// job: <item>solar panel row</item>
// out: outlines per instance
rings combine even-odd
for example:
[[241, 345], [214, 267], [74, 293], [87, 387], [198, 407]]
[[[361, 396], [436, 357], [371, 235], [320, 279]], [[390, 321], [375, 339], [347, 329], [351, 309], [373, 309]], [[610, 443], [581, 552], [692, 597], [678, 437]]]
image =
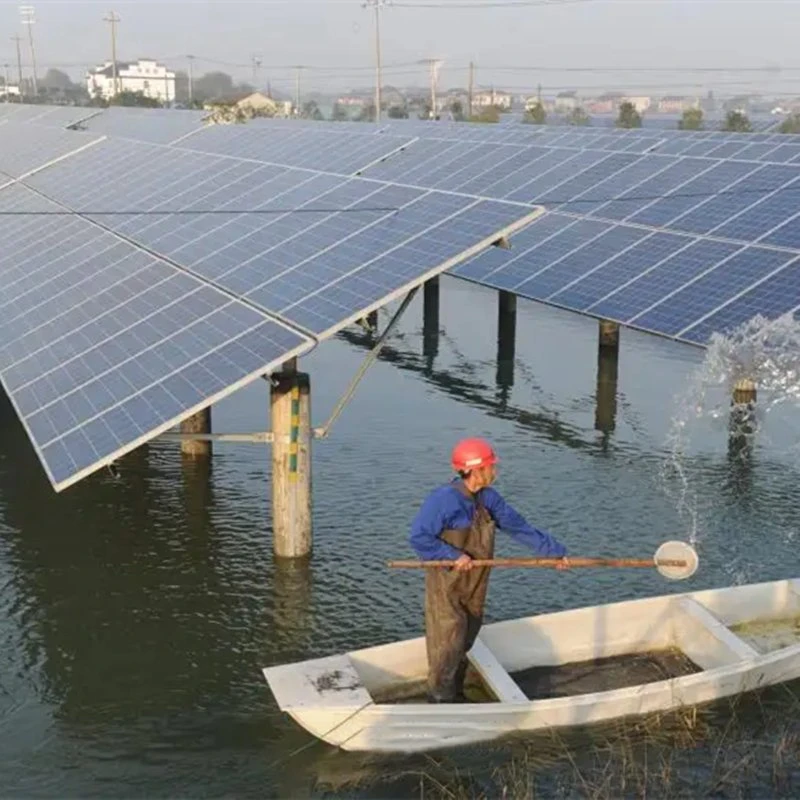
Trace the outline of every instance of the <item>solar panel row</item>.
[[[438, 272], [452, 267], [455, 275], [564, 307], [694, 342], [760, 311], [773, 315], [800, 305], [800, 226], [795, 212], [799, 165], [792, 146], [765, 136], [683, 135], [459, 126], [433, 137], [430, 123], [377, 126], [262, 121], [246, 126], [197, 128], [198, 117], [119, 108], [88, 121], [86, 134], [4, 119], [0, 171], [26, 178], [0, 190], [0, 374], [56, 487], [63, 488], [192, 413]], [[517, 232], [513, 250], [485, 249], [494, 239]], [[530, 226], [539, 203], [551, 209]], [[135, 140], [180, 141], [171, 147]]]
[[[64, 143], [91, 141], [91, 146], [54, 161], [47, 147], [41, 157], [50, 164], [0, 191], [0, 375], [55, 487], [60, 490], [262, 373], [421, 282], [523, 226], [536, 212], [520, 205], [192, 152], [151, 144], [58, 131], [31, 130], [38, 143], [48, 142], [62, 154]], [[11, 168], [30, 171], [15, 148]]]
[[[552, 213], [545, 215], [516, 237], [513, 255], [498, 250], [465, 262], [452, 270], [455, 275], [516, 294], [657, 333], [704, 345], [712, 332], [741, 322], [757, 313], [779, 315], [800, 306], [800, 284], [785, 286], [787, 276], [796, 274], [800, 253], [796, 252], [634, 227]], [[753, 312], [753, 297], [765, 299], [762, 305]], [[779, 293], [770, 292], [775, 285], [783, 287]]]
[[171, 425], [191, 408], [203, 406], [220, 394], [277, 366], [292, 352], [298, 354], [312, 347], [312, 341], [244, 302], [175, 267], [132, 246], [84, 219], [65, 213], [58, 205], [17, 184], [0, 192], [0, 377], [55, 488], [62, 489]]

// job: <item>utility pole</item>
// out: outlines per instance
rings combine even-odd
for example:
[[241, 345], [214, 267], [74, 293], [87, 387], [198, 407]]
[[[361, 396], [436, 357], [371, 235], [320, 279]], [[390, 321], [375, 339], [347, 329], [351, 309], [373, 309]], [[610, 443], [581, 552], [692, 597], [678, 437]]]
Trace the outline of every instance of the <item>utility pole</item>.
[[295, 85], [295, 116], [300, 116], [300, 86], [302, 66], [296, 66]]
[[442, 62], [436, 59], [426, 59], [421, 63], [428, 63], [430, 70], [430, 81], [431, 103], [431, 119], [436, 120], [437, 96], [438, 71]]
[[189, 67], [188, 69], [189, 79], [189, 99], [190, 105], [193, 105], [194, 97], [194, 91], [193, 87], [194, 81], [194, 74], [193, 65], [195, 56], [191, 55], [187, 55]]
[[431, 116], [432, 120], [436, 120], [437, 102], [436, 92], [437, 64], [436, 60], [431, 60], [430, 69], [431, 102]]
[[256, 55], [252, 55], [253, 80], [254, 88], [258, 90], [258, 72], [262, 62], [261, 58]]
[[388, 4], [389, 0], [365, 0], [363, 7], [366, 8], [372, 7], [374, 9], [375, 29], [376, 76], [375, 104], [376, 108], [376, 122], [380, 122], [381, 118], [382, 92], [382, 62], [380, 32], [380, 12], [382, 7]]
[[9, 69], [10, 65], [6, 62], [4, 65], [4, 74], [5, 86], [4, 84], [5, 92], [5, 101], [7, 104], [10, 100], [9, 89]]
[[27, 25], [28, 29], [29, 44], [31, 53], [32, 63], [32, 84], [34, 97], [38, 97], [37, 68], [33, 36], [32, 32], [35, 21], [35, 12], [33, 6], [20, 6], [21, 21], [23, 25]]
[[469, 119], [471, 119], [473, 115], [474, 80], [474, 63], [470, 61], [469, 68], [469, 76], [468, 99], [468, 111]]
[[18, 35], [10, 38], [16, 43], [17, 66], [18, 70], [18, 82], [19, 102], [22, 102], [22, 83], [23, 79], [22, 74], [22, 66], [20, 44], [21, 38]]
[[121, 20], [114, 11], [110, 11], [109, 16], [104, 18], [105, 21], [110, 23], [111, 37], [112, 71], [112, 96], [116, 97], [118, 90], [117, 60], [116, 49], [116, 24]]

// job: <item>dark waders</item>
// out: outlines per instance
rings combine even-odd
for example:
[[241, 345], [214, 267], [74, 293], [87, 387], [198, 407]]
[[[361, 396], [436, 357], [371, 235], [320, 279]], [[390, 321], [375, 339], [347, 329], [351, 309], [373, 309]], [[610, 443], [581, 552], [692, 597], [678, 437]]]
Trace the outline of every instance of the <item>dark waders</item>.
[[[488, 567], [474, 567], [468, 572], [459, 572], [449, 569], [430, 569], [426, 571], [425, 627], [428, 662], [428, 699], [433, 702], [451, 702], [463, 699], [463, 685], [468, 663], [466, 655], [473, 645], [481, 627], [490, 571]], [[440, 539], [465, 552], [473, 558], [488, 559], [494, 556], [495, 524], [488, 512], [462, 484], [457, 484], [459, 490], [475, 502], [476, 507], [471, 526], [463, 529], [449, 529], [442, 532]]]

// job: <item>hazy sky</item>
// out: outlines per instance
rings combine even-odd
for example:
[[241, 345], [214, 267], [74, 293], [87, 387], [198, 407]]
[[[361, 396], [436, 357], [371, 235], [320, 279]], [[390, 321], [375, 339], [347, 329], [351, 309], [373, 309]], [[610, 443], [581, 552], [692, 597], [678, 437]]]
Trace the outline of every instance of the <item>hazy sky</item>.
[[[441, 85], [466, 85], [466, 64], [475, 60], [477, 83], [521, 90], [541, 82], [546, 91], [581, 86], [620, 88], [628, 85], [657, 94], [672, 88], [688, 92], [714, 87], [720, 95], [756, 89], [800, 93], [800, 56], [797, 52], [800, 0], [572, 0], [561, 4], [465, 9], [459, 6], [479, 0], [397, 0], [381, 13], [383, 56], [386, 84], [425, 84], [427, 67], [415, 62], [434, 57], [443, 59]], [[171, 68], [186, 69], [188, 52], [197, 55], [196, 74], [219, 68], [252, 81], [252, 68], [212, 64], [210, 60], [247, 64], [255, 53], [264, 60], [259, 81], [290, 91], [294, 85], [288, 65], [301, 64], [330, 69], [306, 72], [303, 85], [336, 90], [372, 84], [374, 59], [373, 13], [358, 0], [230, 0], [173, 2], [141, 0], [108, 3], [53, 0], [32, 3], [36, 10], [35, 40], [40, 74], [49, 66], [60, 66], [77, 79], [88, 65], [110, 58], [110, 30], [103, 18], [112, 6], [121, 19], [118, 29], [118, 58], [149, 56], [166, 61]], [[9, 37], [26, 32], [19, 22], [19, 3], [0, 0], [0, 56], [16, 70], [16, 47]], [[644, 70], [662, 67], [768, 67], [783, 67], [783, 73], [680, 74]], [[22, 44], [23, 62], [31, 61], [26, 38]], [[633, 70], [618, 73], [598, 71], [605, 66]], [[409, 8], [425, 2], [445, 8]], [[507, 70], [516, 67], [538, 67], [534, 70]], [[564, 71], [589, 67], [591, 72]]]

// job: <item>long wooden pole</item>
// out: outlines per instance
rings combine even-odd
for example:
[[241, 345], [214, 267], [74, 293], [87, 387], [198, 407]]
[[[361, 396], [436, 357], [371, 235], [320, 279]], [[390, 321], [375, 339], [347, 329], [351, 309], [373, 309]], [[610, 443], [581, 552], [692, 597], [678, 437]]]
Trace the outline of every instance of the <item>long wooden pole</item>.
[[[566, 567], [594, 567], [598, 566], [634, 568], [663, 566], [668, 567], [686, 567], [688, 563], [684, 560], [670, 559], [663, 559], [656, 561], [652, 559], [630, 559], [578, 558], [568, 557]], [[503, 559], [473, 559], [472, 565], [476, 567], [555, 567], [564, 565], [564, 559], [558, 558], [507, 558]], [[433, 568], [452, 567], [456, 561], [448, 560], [414, 561], [400, 561], [388, 561], [387, 566], [391, 568]]]

